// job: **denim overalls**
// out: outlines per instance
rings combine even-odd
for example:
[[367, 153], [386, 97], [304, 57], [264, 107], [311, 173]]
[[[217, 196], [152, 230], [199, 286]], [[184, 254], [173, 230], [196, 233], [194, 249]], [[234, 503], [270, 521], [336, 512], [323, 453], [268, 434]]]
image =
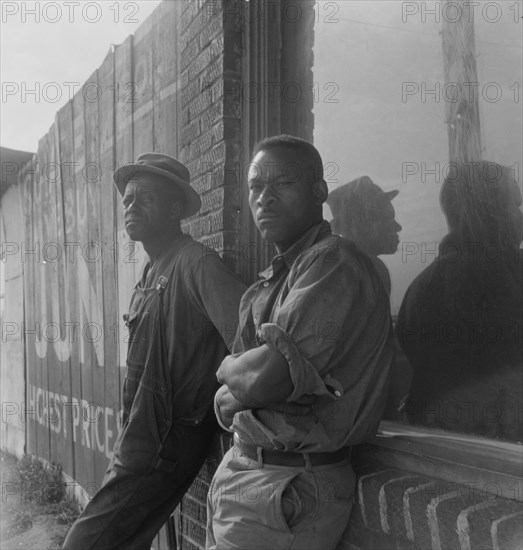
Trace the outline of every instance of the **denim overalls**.
[[124, 467], [136, 473], [146, 473], [154, 469], [170, 469], [168, 462], [159, 458], [163, 443], [172, 425], [172, 389], [166, 350], [162, 296], [169, 279], [163, 275], [158, 277], [156, 285], [152, 287], [141, 287], [139, 282], [135, 287], [131, 300], [129, 315], [125, 316], [129, 329], [129, 343], [127, 359], [127, 374], [124, 382], [122, 428], [114, 448], [114, 465]]
[[215, 427], [211, 404], [213, 388], [217, 385], [215, 372], [226, 351], [224, 338], [237, 323], [238, 304], [243, 287], [216, 254], [185, 235], [177, 239], [146, 271], [134, 289], [126, 321], [129, 327], [129, 344], [127, 358], [127, 373], [123, 390], [122, 428], [115, 443], [113, 457], [107, 470], [102, 485], [73, 526], [63, 546], [64, 550], [140, 550], [150, 547], [155, 535], [181, 500], [200, 469], [208, 453]]

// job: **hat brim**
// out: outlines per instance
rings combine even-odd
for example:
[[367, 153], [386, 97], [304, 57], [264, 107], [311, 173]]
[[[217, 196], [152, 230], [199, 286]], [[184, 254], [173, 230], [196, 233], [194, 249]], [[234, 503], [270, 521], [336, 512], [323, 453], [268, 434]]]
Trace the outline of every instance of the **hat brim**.
[[399, 194], [399, 190], [392, 190], [390, 191], [384, 192], [388, 199], [391, 200], [397, 196]]
[[184, 193], [184, 211], [181, 219], [189, 217], [197, 213], [201, 207], [201, 199], [194, 189], [185, 181], [170, 172], [150, 165], [130, 163], [118, 168], [113, 175], [113, 180], [121, 196], [123, 196], [128, 182], [138, 174], [154, 174], [173, 182]]

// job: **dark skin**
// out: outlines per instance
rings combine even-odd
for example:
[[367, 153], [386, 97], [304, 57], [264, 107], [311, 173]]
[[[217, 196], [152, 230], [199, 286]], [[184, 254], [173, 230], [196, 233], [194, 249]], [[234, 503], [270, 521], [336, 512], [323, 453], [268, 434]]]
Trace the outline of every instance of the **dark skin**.
[[[280, 147], [261, 152], [254, 157], [248, 174], [249, 203], [255, 223], [264, 239], [275, 244], [277, 251], [281, 254], [296, 242], [308, 229], [322, 221], [322, 205], [328, 194], [326, 182], [313, 180], [314, 168], [306, 156], [285, 147]], [[226, 356], [217, 373], [217, 378], [224, 386], [218, 391], [216, 400], [223, 417], [229, 418], [238, 410], [285, 402], [294, 389], [286, 359], [277, 349], [267, 343], [243, 353]]]
[[183, 213], [183, 204], [177, 197], [172, 185], [153, 174], [138, 174], [127, 183], [123, 199], [125, 229], [133, 241], [141, 241], [152, 264], [156, 260], [163, 250], [181, 235], [180, 220]]

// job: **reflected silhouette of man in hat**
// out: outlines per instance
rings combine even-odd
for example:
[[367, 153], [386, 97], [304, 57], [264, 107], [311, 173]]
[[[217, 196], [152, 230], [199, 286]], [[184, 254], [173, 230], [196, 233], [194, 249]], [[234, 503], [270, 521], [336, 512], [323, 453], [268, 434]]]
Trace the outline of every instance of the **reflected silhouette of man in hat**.
[[391, 284], [390, 275], [385, 265], [377, 256], [384, 254], [393, 254], [397, 251], [399, 243], [398, 234], [402, 228], [395, 219], [395, 212], [391, 201], [400, 192], [396, 190], [385, 192], [367, 176], [362, 176], [333, 190], [328, 196], [327, 201], [333, 215], [331, 225], [334, 232], [353, 242], [368, 255], [373, 262], [389, 295], [391, 291]]

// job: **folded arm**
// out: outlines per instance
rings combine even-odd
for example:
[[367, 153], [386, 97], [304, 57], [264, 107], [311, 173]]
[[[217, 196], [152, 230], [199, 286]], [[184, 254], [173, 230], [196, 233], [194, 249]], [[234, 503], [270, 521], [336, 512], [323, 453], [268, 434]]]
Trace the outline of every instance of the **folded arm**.
[[258, 347], [239, 354], [226, 356], [217, 372], [217, 377], [220, 383], [227, 385], [233, 397], [243, 405], [254, 408], [263, 406], [268, 404], [285, 402], [293, 390], [293, 384], [289, 370], [289, 366], [285, 357], [273, 346], [269, 344], [264, 344]]
[[315, 251], [302, 261], [304, 265], [298, 267], [290, 289], [284, 302], [269, 323], [264, 323], [257, 329], [257, 340], [264, 343], [243, 353], [231, 355], [225, 358], [217, 373], [218, 380], [229, 387], [231, 395], [246, 408], [259, 408], [276, 403], [293, 402], [312, 395], [340, 399], [344, 393], [344, 387], [331, 373], [331, 357], [336, 347], [344, 343], [347, 338], [359, 338], [358, 331], [347, 332], [347, 321], [359, 315], [365, 316], [373, 305], [359, 299], [361, 281], [366, 279], [365, 267], [350, 250], [326, 248], [319, 253]]

